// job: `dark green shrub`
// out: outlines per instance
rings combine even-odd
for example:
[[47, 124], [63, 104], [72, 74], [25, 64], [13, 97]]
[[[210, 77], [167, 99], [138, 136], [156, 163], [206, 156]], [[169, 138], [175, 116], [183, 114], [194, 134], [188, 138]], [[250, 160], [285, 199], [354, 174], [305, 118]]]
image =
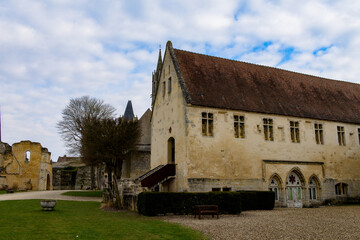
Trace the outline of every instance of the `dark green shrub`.
[[270, 210], [274, 208], [275, 200], [274, 192], [269, 191], [241, 191], [237, 192], [218, 192], [196, 193], [187, 193], [144, 192], [139, 195], [137, 204], [139, 213], [148, 216], [154, 216], [160, 214], [172, 213], [177, 214], [192, 214], [195, 205], [218, 205], [220, 213], [234, 214], [238, 214], [242, 211], [251, 210]]
[[243, 211], [252, 210], [256, 210], [258, 205], [257, 200], [257, 196], [255, 191], [239, 191], [240, 195], [241, 193], [242, 205], [242, 209]]
[[275, 202], [275, 193], [271, 191], [259, 191], [255, 194], [257, 194], [258, 205], [258, 209], [261, 210], [271, 210], [274, 208]]
[[144, 192], [138, 195], [138, 209], [139, 213], [145, 215], [149, 216], [153, 216], [159, 214], [173, 213], [176, 214], [192, 214], [195, 205], [218, 205], [220, 213], [237, 214], [241, 212], [241, 194], [234, 192], [220, 192], [198, 193], [170, 193], [148, 192]]
[[250, 210], [270, 210], [274, 208], [275, 202], [275, 193], [271, 191], [237, 191], [242, 194], [241, 195], [242, 201], [242, 209], [243, 211]]

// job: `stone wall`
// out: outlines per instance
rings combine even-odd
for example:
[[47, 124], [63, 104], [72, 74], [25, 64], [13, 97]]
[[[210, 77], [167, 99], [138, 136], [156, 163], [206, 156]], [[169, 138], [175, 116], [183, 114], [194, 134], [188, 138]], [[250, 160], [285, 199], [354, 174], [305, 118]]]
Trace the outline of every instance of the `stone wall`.
[[[64, 166], [60, 167], [55, 164], [54, 171], [54, 176], [53, 180], [54, 184], [54, 189], [59, 190], [72, 190], [91, 189], [91, 166], [84, 165], [79, 166], [73, 162], [72, 162], [76, 167], [72, 166], [70, 162], [65, 168]], [[105, 167], [103, 165], [99, 167], [94, 167], [93, 172], [94, 170], [95, 182], [95, 189], [103, 189], [105, 186], [104, 171]]]
[[146, 190], [146, 188], [141, 187], [141, 183], [136, 183], [132, 180], [128, 179], [121, 179], [123, 180], [118, 180], [118, 187], [119, 191], [123, 194], [124, 207], [129, 210], [137, 211], [137, 201], [138, 195], [142, 192]]
[[[346, 123], [279, 115], [195, 106], [186, 103], [174, 64], [167, 48], [165, 53], [161, 75], [153, 107], [151, 134], [151, 169], [159, 165], [170, 163], [170, 140], [174, 139], [175, 147], [176, 178], [164, 183], [161, 189], [165, 191], [210, 191], [214, 188], [222, 188], [235, 190], [269, 190], [272, 178], [276, 176], [279, 181], [279, 205], [285, 204], [288, 198], [288, 186], [289, 176], [295, 171], [301, 178], [299, 193], [304, 204], [308, 203], [310, 196], [310, 180], [314, 178], [318, 180], [316, 187], [317, 197], [314, 201], [321, 201], [351, 197], [360, 197], [360, 146], [359, 125]], [[202, 133], [202, 113], [213, 113], [213, 136], [204, 136]], [[234, 136], [234, 115], [243, 117], [245, 132], [244, 138]], [[273, 140], [265, 139], [263, 119], [272, 119]], [[294, 143], [291, 139], [290, 122], [298, 122], [299, 141]], [[321, 124], [323, 133], [323, 144], [317, 144], [315, 137], [315, 124]], [[345, 145], [339, 145], [337, 129], [338, 125], [344, 128]], [[346, 185], [346, 190], [344, 194], [337, 194], [334, 187], [340, 183]]]
[[4, 188], [5, 186], [10, 189], [29, 190], [52, 190], [52, 176], [51, 153], [39, 143], [28, 141], [22, 141], [18, 143], [15, 143], [11, 146], [5, 143], [0, 142], [0, 187]]

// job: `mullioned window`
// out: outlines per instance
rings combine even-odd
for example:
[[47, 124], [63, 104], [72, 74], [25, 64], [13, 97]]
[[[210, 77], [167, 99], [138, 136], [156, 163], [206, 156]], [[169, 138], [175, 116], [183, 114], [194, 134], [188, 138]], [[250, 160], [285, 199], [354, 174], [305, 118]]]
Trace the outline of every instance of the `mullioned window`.
[[213, 113], [202, 112], [202, 135], [205, 136], [213, 136]]
[[245, 131], [244, 116], [242, 116], [234, 115], [234, 137], [237, 138], [245, 138]]

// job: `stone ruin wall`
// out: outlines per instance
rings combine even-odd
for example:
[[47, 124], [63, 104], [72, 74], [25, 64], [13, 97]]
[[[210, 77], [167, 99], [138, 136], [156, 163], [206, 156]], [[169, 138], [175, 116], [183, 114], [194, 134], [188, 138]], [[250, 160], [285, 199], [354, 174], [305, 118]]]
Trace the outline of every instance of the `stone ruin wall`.
[[15, 143], [11, 146], [8, 144], [0, 142], [0, 188], [4, 189], [23, 190], [52, 190], [52, 176], [51, 153], [39, 143], [28, 141], [22, 141], [18, 143]]

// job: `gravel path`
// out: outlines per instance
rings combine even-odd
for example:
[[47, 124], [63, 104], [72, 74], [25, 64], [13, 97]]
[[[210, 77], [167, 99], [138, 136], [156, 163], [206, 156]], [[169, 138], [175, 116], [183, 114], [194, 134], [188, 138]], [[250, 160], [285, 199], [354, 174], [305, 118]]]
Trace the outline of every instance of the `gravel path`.
[[65, 192], [73, 191], [75, 190], [56, 190], [54, 191], [36, 191], [22, 192], [18, 192], [10, 194], [0, 194], [0, 201], [7, 200], [12, 200], [33, 199], [47, 199], [62, 200], [83, 201], [94, 201], [101, 202], [102, 198], [98, 197], [80, 197], [70, 196], [60, 195]]
[[345, 206], [337, 207], [332, 206], [328, 207], [292, 209], [291, 208], [275, 209], [271, 211], [247, 211], [243, 212], [239, 215], [220, 215], [220, 219], [212, 219], [211, 216], [205, 216], [204, 219], [194, 219], [193, 216], [172, 216], [160, 217], [162, 220], [187, 226], [202, 232], [211, 239], [284, 239], [360, 239], [360, 206]]

